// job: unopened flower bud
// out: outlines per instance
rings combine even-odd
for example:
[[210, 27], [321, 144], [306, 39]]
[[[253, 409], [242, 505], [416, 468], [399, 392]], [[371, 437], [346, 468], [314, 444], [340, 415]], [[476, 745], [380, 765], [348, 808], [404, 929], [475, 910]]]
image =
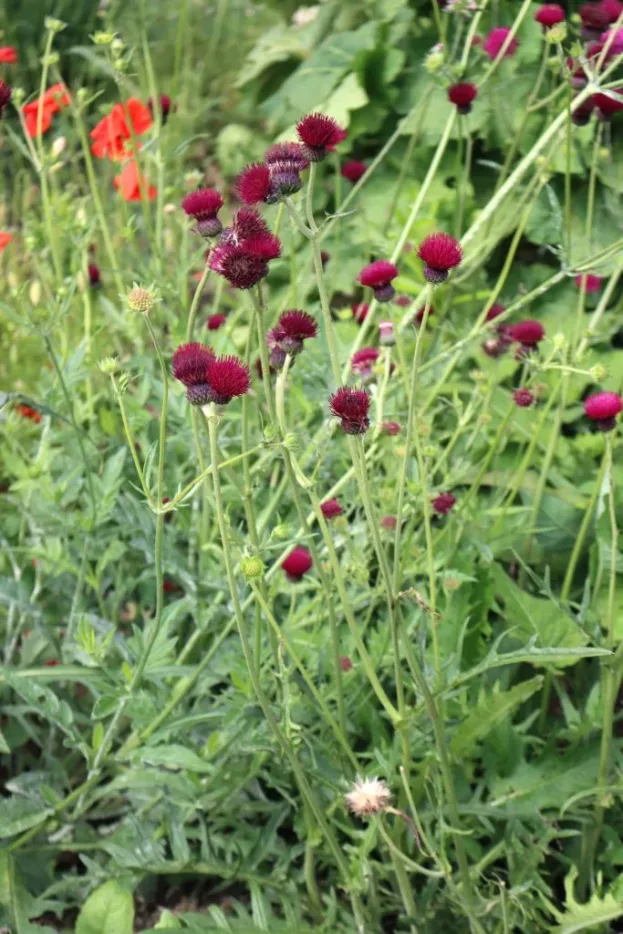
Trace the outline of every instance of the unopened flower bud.
[[272, 532], [272, 536], [277, 539], [284, 540], [289, 538], [291, 534], [291, 531], [288, 525], [284, 524], [280, 524], [275, 527]]
[[117, 368], [117, 362], [116, 358], [112, 357], [108, 357], [100, 360], [98, 364], [100, 371], [106, 375], [110, 375], [114, 374]]
[[261, 578], [264, 572], [264, 565], [259, 555], [245, 556], [240, 563], [240, 569], [246, 580], [253, 580]]
[[597, 364], [591, 368], [590, 372], [593, 379], [596, 383], [602, 382], [606, 377], [608, 373], [607, 368], [602, 364]]
[[122, 55], [124, 51], [125, 47], [124, 42], [120, 38], [116, 37], [111, 41], [111, 50], [114, 56], [118, 56]]
[[393, 346], [395, 343], [395, 339], [393, 327], [393, 323], [390, 321], [381, 321], [379, 324], [379, 340], [381, 345], [388, 346]]
[[59, 32], [66, 28], [67, 24], [60, 20], [56, 18], [52, 17], [45, 17], [44, 21], [44, 25], [47, 30], [51, 32]]
[[52, 144], [51, 148], [51, 152], [54, 158], [58, 158], [62, 154], [66, 147], [66, 138], [63, 136], [61, 136], [56, 138]]
[[566, 23], [563, 21], [554, 25], [545, 31], [544, 37], [547, 42], [552, 45], [561, 43], [566, 39], [567, 31]]
[[129, 308], [133, 311], [147, 314], [152, 308], [155, 302], [155, 295], [152, 291], [136, 285], [127, 293], [126, 300]]
[[114, 41], [115, 37], [115, 33], [108, 31], [96, 31], [92, 37], [92, 41], [97, 45], [106, 45], [110, 44]]
[[561, 350], [565, 347], [566, 343], [566, 338], [565, 334], [561, 332], [557, 332], [553, 337], [553, 345], [556, 350]]

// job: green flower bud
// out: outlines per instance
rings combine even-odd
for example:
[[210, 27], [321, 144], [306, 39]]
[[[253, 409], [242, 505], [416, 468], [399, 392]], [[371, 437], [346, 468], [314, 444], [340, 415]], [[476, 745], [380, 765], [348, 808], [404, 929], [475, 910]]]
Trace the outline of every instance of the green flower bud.
[[116, 358], [112, 357], [108, 357], [100, 360], [98, 364], [99, 368], [104, 374], [109, 375], [114, 374], [117, 368], [117, 362]]
[[261, 559], [258, 555], [244, 557], [240, 563], [240, 569], [246, 580], [255, 580], [263, 577], [264, 571], [264, 565]]

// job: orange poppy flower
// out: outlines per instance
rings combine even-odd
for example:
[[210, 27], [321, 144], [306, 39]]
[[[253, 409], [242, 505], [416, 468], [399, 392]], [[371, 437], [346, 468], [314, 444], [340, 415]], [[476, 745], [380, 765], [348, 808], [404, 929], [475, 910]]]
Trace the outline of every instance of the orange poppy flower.
[[17, 63], [18, 59], [17, 53], [15, 48], [11, 46], [4, 46], [0, 48], [0, 63], [13, 64]]
[[118, 103], [112, 108], [111, 112], [100, 121], [91, 132], [90, 136], [94, 141], [91, 151], [96, 158], [108, 158], [115, 161], [132, 155], [132, 148], [126, 148], [126, 144], [135, 137], [145, 132], [153, 123], [149, 109], [137, 99], [131, 98], [124, 104]]
[[9, 244], [13, 239], [13, 234], [6, 232], [0, 232], [0, 252], [4, 250]]
[[123, 198], [129, 202], [137, 202], [141, 200], [141, 186], [143, 189], [143, 194], [148, 200], [152, 200], [156, 197], [157, 191], [155, 187], [146, 182], [144, 175], [140, 174], [137, 164], [135, 160], [131, 160], [125, 166], [119, 175], [114, 178], [114, 184], [116, 189], [120, 191]]
[[39, 112], [41, 112], [41, 133], [45, 132], [50, 128], [53, 115], [70, 104], [70, 95], [67, 89], [61, 82], [49, 88], [38, 100], [25, 104], [22, 109], [25, 119], [26, 131], [31, 138], [36, 137], [38, 132]]

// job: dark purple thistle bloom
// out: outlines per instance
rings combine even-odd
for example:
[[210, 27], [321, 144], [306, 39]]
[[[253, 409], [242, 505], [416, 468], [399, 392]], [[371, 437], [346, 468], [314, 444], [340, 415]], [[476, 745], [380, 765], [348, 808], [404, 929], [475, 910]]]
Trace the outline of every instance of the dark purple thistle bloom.
[[341, 428], [348, 434], [364, 434], [370, 426], [369, 411], [370, 399], [368, 394], [364, 389], [341, 387], [330, 397], [329, 404], [332, 414], [341, 420]]
[[325, 519], [330, 520], [337, 517], [343, 513], [343, 509], [339, 502], [336, 498], [335, 498], [322, 502], [320, 506], [321, 511]]
[[217, 190], [210, 188], [201, 188], [186, 195], [182, 201], [181, 205], [186, 214], [194, 218], [197, 222], [196, 230], [202, 237], [216, 237], [222, 232], [222, 225], [217, 215], [223, 204], [223, 198]]
[[210, 268], [222, 276], [235, 288], [245, 290], [251, 288], [267, 276], [269, 271], [268, 262], [263, 258], [247, 250], [243, 247], [230, 244], [220, 244], [210, 253], [209, 264]]
[[343, 164], [340, 171], [342, 176], [354, 184], [360, 180], [366, 172], [368, 167], [364, 162], [357, 160], [350, 160]]
[[343, 139], [343, 131], [333, 118], [319, 113], [312, 113], [301, 119], [297, 126], [297, 133], [302, 144], [304, 157], [311, 162], [318, 162], [323, 160], [328, 152]]
[[227, 404], [233, 398], [246, 394], [250, 387], [250, 373], [247, 365], [234, 356], [225, 356], [223, 357], [212, 357], [207, 366], [207, 381], [210, 387], [210, 397], [209, 401], [221, 405]]
[[477, 98], [478, 90], [474, 84], [465, 82], [466, 83], [458, 83], [450, 87], [448, 91], [448, 98], [450, 102], [456, 106], [459, 113], [463, 115], [468, 114], [471, 110], [473, 101]]
[[449, 513], [456, 503], [456, 498], [450, 493], [441, 493], [432, 500], [432, 506], [435, 513], [439, 515], [445, 515]]
[[278, 327], [272, 330], [279, 332], [280, 336], [279, 342], [282, 350], [291, 355], [296, 355], [302, 350], [304, 341], [317, 336], [317, 327], [315, 319], [305, 312], [298, 309], [293, 309], [285, 312], [279, 318]]
[[391, 301], [395, 295], [395, 290], [391, 282], [400, 274], [394, 263], [386, 260], [377, 260], [363, 268], [359, 275], [358, 280], [361, 285], [372, 288], [376, 301], [381, 303]]
[[89, 283], [91, 287], [96, 288], [100, 286], [101, 282], [101, 275], [100, 270], [98, 265], [94, 263], [89, 263], [87, 268], [88, 272]]
[[309, 161], [305, 156], [303, 147], [300, 143], [294, 142], [279, 142], [270, 147], [265, 154], [264, 161], [269, 167], [275, 163], [286, 162], [294, 163], [299, 173], [309, 167]]
[[[159, 98], [160, 111], [162, 116], [162, 124], [165, 125], [172, 109], [172, 102], [170, 97], [163, 93]], [[147, 106], [153, 119], [155, 116], [155, 111], [153, 98], [150, 96], [147, 102]]]
[[269, 167], [263, 163], [256, 163], [245, 168], [238, 178], [236, 187], [239, 197], [246, 205], [253, 205], [263, 202], [268, 203], [272, 192], [271, 179]]
[[353, 372], [365, 379], [372, 375], [373, 368], [377, 361], [380, 355], [380, 349], [373, 347], [365, 347], [355, 352], [351, 358], [351, 368]]
[[288, 579], [293, 582], [298, 582], [309, 572], [313, 565], [313, 560], [311, 555], [307, 549], [301, 546], [296, 546], [284, 560], [281, 565]]
[[534, 401], [534, 395], [528, 388], [519, 388], [513, 391], [513, 399], [516, 405], [522, 408], [531, 406]]
[[565, 11], [560, 5], [547, 3], [539, 7], [534, 17], [535, 21], [542, 25], [544, 31], [546, 31], [555, 25], [565, 20]]
[[10, 101], [12, 96], [12, 91], [11, 87], [7, 85], [4, 81], [0, 79], [0, 117]]

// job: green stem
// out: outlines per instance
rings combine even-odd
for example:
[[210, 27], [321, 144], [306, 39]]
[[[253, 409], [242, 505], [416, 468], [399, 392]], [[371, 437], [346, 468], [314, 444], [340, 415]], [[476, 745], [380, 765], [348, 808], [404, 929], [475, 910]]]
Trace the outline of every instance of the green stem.
[[210, 273], [210, 268], [206, 262], [201, 278], [195, 290], [189, 313], [186, 332], [186, 342], [192, 341], [195, 322], [204, 288]]
[[569, 560], [561, 592], [561, 602], [565, 603], [568, 599], [573, 582], [575, 571], [584, 546], [584, 542], [591, 522], [596, 502], [601, 490], [607, 467], [608, 457], [604, 454], [592, 494], [575, 541], [571, 556]]

